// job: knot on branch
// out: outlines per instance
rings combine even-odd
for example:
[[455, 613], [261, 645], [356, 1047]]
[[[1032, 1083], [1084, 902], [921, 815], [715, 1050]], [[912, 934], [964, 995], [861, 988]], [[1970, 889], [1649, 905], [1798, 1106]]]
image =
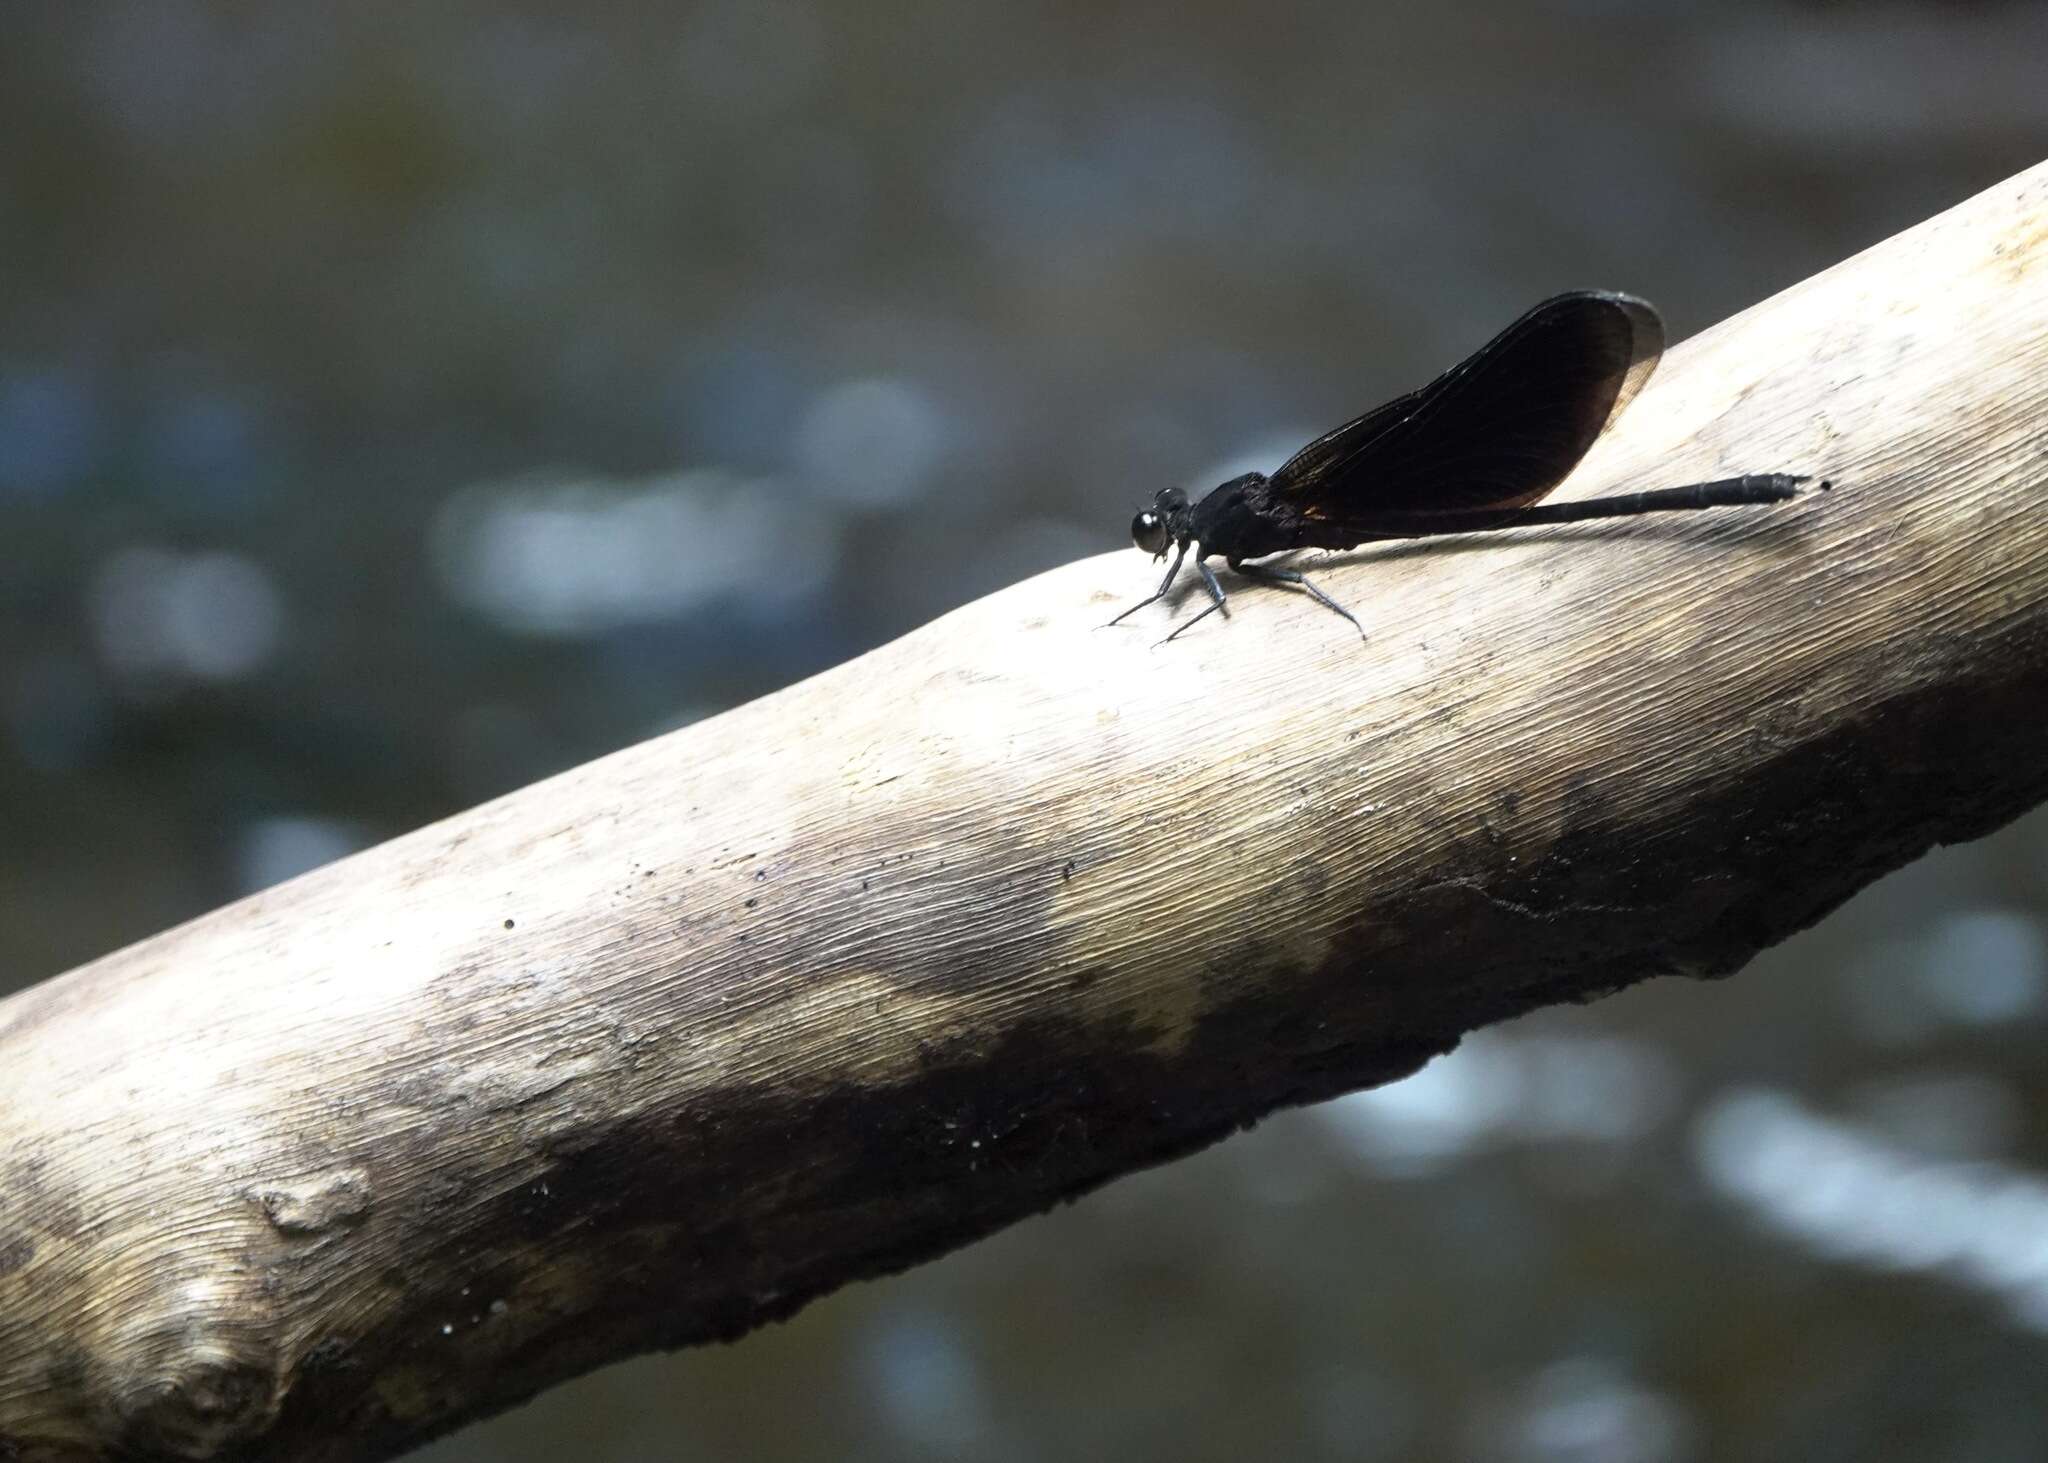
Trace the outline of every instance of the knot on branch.
[[208, 1283], [184, 1285], [127, 1332], [109, 1352], [116, 1380], [111, 1392], [118, 1415], [118, 1432], [129, 1449], [198, 1460], [215, 1457], [230, 1445], [260, 1434], [274, 1419], [283, 1393], [277, 1351], [269, 1339], [269, 1310], [254, 1297]]
[[299, 1180], [260, 1187], [252, 1195], [267, 1220], [280, 1235], [293, 1238], [319, 1238], [356, 1225], [366, 1218], [373, 1202], [369, 1180], [363, 1170], [349, 1167]]

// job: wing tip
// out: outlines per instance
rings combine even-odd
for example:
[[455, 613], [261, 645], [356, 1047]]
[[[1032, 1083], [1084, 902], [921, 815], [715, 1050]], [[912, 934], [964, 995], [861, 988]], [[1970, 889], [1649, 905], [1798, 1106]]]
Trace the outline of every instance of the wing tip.
[[1666, 343], [1662, 319], [1655, 307], [1640, 297], [1617, 291], [1599, 291], [1598, 296], [1621, 311], [1629, 324], [1629, 363], [1603, 429], [1611, 428], [1615, 420], [1647, 383], [1658, 365]]

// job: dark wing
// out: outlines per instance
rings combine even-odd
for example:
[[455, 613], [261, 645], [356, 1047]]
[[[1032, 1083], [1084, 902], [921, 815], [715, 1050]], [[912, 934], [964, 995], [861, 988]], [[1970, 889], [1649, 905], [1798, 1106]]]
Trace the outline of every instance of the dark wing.
[[1663, 350], [1662, 322], [1648, 302], [1614, 292], [1578, 292], [1558, 295], [1535, 306], [1478, 351], [1419, 390], [1396, 399], [1310, 443], [1272, 475], [1269, 491], [1311, 522], [1367, 524], [1392, 517], [1525, 506], [1546, 496], [1572, 470], [1611, 420], [1645, 382]]

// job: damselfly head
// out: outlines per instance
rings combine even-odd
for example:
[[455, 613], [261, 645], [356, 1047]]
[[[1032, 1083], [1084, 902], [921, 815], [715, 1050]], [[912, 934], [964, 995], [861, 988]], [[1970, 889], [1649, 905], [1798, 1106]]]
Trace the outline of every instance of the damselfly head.
[[1179, 488], [1166, 488], [1158, 492], [1151, 508], [1139, 512], [1132, 521], [1131, 532], [1134, 545], [1156, 559], [1163, 558], [1171, 544], [1184, 532], [1184, 522], [1188, 509], [1188, 498]]

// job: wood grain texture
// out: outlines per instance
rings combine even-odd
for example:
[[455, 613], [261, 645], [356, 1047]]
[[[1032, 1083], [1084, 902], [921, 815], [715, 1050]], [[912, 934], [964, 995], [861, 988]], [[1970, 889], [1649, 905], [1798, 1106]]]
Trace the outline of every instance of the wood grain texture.
[[1248, 587], [1235, 611], [1158, 650], [1164, 607], [1097, 629], [1151, 577], [1129, 551], [1073, 564], [966, 607], [834, 672], [394, 841], [46, 982], [0, 1004], [0, 1456], [373, 1460], [624, 1354], [736, 1335], [848, 1280], [916, 1262], [1131, 1169], [1202, 1145], [1276, 1107], [1404, 1075], [1478, 1025], [1663, 973], [1720, 976], [1936, 842], [1980, 835], [2048, 794], [2048, 167], [2027, 173], [1683, 345], [1564, 490], [1571, 497], [1769, 469], [1827, 474], [1835, 491], [1776, 507], [1359, 550], [1322, 571], [1372, 639], [1297, 596]]

